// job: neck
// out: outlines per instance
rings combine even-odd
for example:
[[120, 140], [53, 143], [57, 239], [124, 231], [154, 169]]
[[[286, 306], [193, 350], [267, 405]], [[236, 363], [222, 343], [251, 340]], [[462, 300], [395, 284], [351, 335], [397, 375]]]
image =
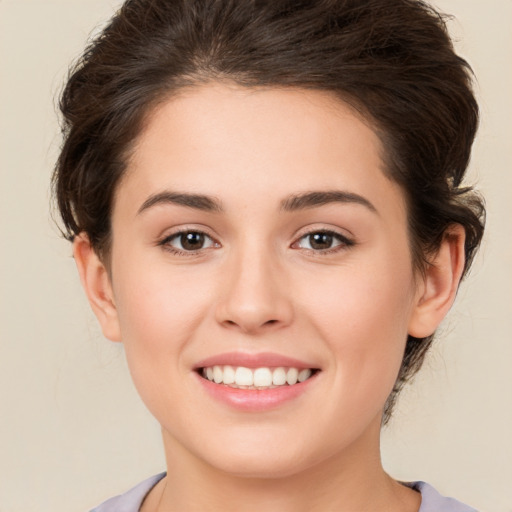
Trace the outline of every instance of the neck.
[[200, 511], [205, 510], [226, 512], [243, 510], [249, 512], [264, 510], [268, 512], [303, 512], [333, 510], [341, 512], [374, 510], [400, 512], [417, 512], [421, 498], [418, 493], [397, 483], [386, 474], [381, 466], [378, 432], [368, 432], [373, 441], [371, 448], [367, 439], [357, 443], [340, 456], [327, 458], [297, 472], [282, 476], [265, 477], [241, 476], [220, 470], [189, 453], [169, 435], [164, 432], [164, 443], [166, 450], [168, 472], [167, 476], [148, 497], [141, 511], [150, 512]]

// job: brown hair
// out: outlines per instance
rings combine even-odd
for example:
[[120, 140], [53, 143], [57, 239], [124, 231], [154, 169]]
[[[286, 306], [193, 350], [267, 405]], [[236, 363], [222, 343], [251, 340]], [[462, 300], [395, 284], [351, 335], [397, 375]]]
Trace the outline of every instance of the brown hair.
[[[465, 227], [466, 273], [483, 234], [484, 205], [471, 188], [462, 186], [478, 121], [478, 109], [471, 87], [471, 69], [454, 51], [442, 16], [424, 2], [412, 0], [127, 0], [99, 37], [92, 41], [73, 69], [61, 99], [64, 141], [54, 176], [54, 188], [66, 235], [70, 240], [81, 231], [87, 233], [96, 252], [108, 259], [111, 233], [110, 217], [115, 189], [125, 169], [127, 157], [149, 111], [181, 88], [214, 80], [230, 80], [242, 86], [298, 87], [329, 91], [359, 110], [368, 120], [382, 139], [388, 175], [402, 186], [407, 201], [412, 257], [416, 267], [423, 270], [453, 222]], [[385, 409], [384, 422], [388, 419], [397, 394], [405, 382], [419, 369], [433, 337], [408, 339], [401, 370]]]

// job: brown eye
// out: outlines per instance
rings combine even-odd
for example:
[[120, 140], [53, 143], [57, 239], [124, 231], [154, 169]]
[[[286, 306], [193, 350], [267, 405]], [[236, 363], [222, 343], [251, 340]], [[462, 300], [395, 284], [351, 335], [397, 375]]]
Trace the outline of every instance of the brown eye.
[[195, 232], [188, 233], [184, 233], [179, 236], [181, 245], [184, 250], [195, 250], [203, 248], [204, 242], [205, 242], [205, 238], [204, 234]]
[[186, 252], [190, 252], [197, 251], [211, 247], [215, 245], [214, 241], [209, 236], [204, 233], [196, 231], [186, 231], [177, 233], [168, 237], [160, 244], [166, 246], [171, 250]]
[[327, 233], [315, 233], [308, 236], [309, 244], [312, 249], [318, 250], [322, 250], [331, 248], [334, 240], [334, 238], [331, 234]]
[[353, 245], [352, 241], [337, 233], [328, 231], [320, 231], [307, 234], [300, 238], [296, 245], [300, 248], [318, 252], [327, 251], [333, 249], [345, 247]]

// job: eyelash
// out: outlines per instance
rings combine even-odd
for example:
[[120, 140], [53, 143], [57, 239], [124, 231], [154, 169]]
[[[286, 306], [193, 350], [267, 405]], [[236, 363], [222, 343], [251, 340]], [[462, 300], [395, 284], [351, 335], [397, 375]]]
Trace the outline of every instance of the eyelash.
[[187, 251], [178, 249], [170, 245], [170, 242], [182, 236], [182, 235], [191, 234], [202, 235], [206, 238], [210, 239], [214, 245], [220, 245], [212, 237], [203, 231], [198, 230], [194, 229], [182, 229], [167, 236], [158, 243], [159, 246], [163, 247], [163, 249], [169, 252], [174, 255], [181, 256], [189, 257], [198, 255], [200, 251], [203, 251], [210, 248], [203, 248], [196, 250]]
[[[202, 251], [207, 250], [220, 245], [209, 235], [203, 231], [191, 229], [183, 229], [167, 236], [157, 244], [170, 253], [178, 256], [191, 257], [196, 256]], [[322, 250], [308, 249], [306, 248], [302, 249], [313, 255], [321, 257], [347, 249], [356, 245], [355, 241], [335, 231], [323, 229], [319, 229], [310, 231], [301, 235], [291, 246], [292, 248], [302, 240], [313, 235], [319, 234], [332, 236], [339, 244], [330, 248]], [[213, 246], [189, 251], [178, 249], [170, 245], [170, 242], [186, 234], [190, 234], [201, 235], [211, 240]]]
[[305, 233], [300, 236], [297, 241], [292, 244], [292, 247], [297, 244], [302, 240], [317, 234], [327, 235], [332, 237], [335, 241], [340, 242], [333, 247], [326, 249], [320, 250], [310, 249], [304, 248], [306, 251], [314, 256], [322, 257], [345, 250], [354, 246], [355, 245], [355, 241], [335, 231], [326, 229], [317, 229]]

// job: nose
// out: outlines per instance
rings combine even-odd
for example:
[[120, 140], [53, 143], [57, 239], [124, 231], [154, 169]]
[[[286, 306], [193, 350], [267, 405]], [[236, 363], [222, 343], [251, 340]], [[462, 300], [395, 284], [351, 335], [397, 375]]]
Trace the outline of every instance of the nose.
[[216, 310], [217, 321], [226, 328], [237, 330], [244, 333], [256, 335], [280, 329], [290, 324], [293, 317], [293, 308], [285, 274], [278, 264], [277, 259], [271, 251], [249, 251], [232, 258], [227, 269], [222, 287], [221, 297]]

